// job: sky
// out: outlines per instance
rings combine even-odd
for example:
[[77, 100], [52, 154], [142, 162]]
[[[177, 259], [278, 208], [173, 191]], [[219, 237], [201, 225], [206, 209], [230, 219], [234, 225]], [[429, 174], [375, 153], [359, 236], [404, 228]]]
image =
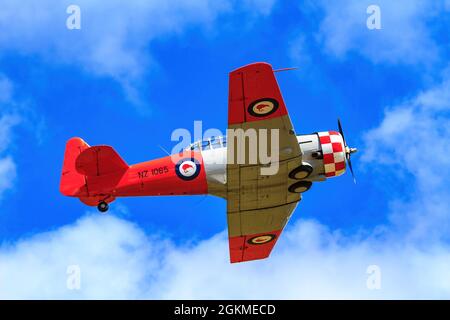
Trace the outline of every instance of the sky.
[[[13, 299], [440, 299], [450, 299], [450, 159], [447, 155], [450, 145], [450, 1], [364, 1], [280, 1], [276, 0], [106, 1], [0, 0], [0, 243], [0, 298]], [[123, 198], [112, 203], [106, 216], [58, 192], [65, 142], [75, 135], [83, 138], [89, 145], [111, 144], [129, 164], [165, 156], [161, 148], [172, 149], [171, 133], [178, 128], [194, 129], [194, 121], [202, 121], [203, 129], [216, 128], [225, 131], [227, 123], [228, 73], [235, 68], [257, 61], [268, 61], [274, 68], [299, 67], [276, 75], [297, 134], [337, 129], [337, 117], [342, 121], [347, 141], [360, 150], [352, 158], [358, 184], [354, 185], [350, 174], [317, 183], [305, 194], [269, 259], [230, 265], [226, 227], [226, 201], [212, 196]], [[80, 8], [80, 29], [67, 29], [68, 7], [73, 4]], [[369, 5], [379, 6], [381, 29], [370, 29], [367, 25]]]

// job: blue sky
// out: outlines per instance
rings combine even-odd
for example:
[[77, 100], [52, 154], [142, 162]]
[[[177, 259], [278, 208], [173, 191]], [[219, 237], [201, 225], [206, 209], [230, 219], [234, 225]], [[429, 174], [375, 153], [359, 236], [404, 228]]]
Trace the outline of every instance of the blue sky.
[[[0, 48], [0, 259], [0, 297], [133, 298], [200, 298], [255, 297], [267, 298], [300, 297], [366, 297], [371, 298], [450, 297], [450, 276], [443, 266], [448, 265], [449, 193], [445, 181], [450, 176], [448, 159], [450, 82], [448, 1], [380, 1], [382, 30], [369, 30], [366, 25], [368, 1], [311, 2], [251, 1], [174, 1], [164, 4], [157, 1], [104, 2], [92, 1], [2, 1]], [[131, 164], [164, 156], [158, 145], [170, 150], [176, 143], [169, 139], [174, 128], [193, 129], [193, 121], [202, 120], [204, 129], [215, 128], [225, 130], [227, 122], [228, 71], [255, 61], [267, 61], [277, 68], [296, 66], [300, 69], [276, 75], [297, 133], [337, 129], [337, 117], [341, 117], [348, 142], [361, 150], [353, 158], [358, 184], [354, 185], [349, 175], [316, 184], [304, 197], [271, 259], [242, 266], [228, 266], [225, 201], [210, 196], [135, 198], [117, 200], [106, 218], [73, 199], [60, 196], [58, 189], [65, 142], [72, 136], [81, 136], [90, 144], [110, 144]], [[59, 287], [65, 281], [67, 264], [81, 264], [83, 289], [75, 292]], [[382, 290], [365, 289], [367, 265], [380, 265], [387, 282]], [[74, 3], [81, 7], [81, 30], [66, 29], [67, 5]], [[260, 287], [245, 279], [254, 269], [261, 278], [280, 269], [280, 275]], [[244, 287], [238, 292], [228, 287], [225, 279], [205, 292], [208, 281], [224, 274]], [[28, 272], [22, 262], [31, 255], [26, 264], [39, 275], [18, 291], [15, 280]], [[119, 282], [112, 290], [98, 273], [101, 265]], [[202, 277], [192, 275], [212, 257], [215, 270]], [[89, 242], [105, 245], [107, 261], [100, 261], [99, 251], [85, 247]], [[260, 289], [278, 289], [283, 293], [265, 296]], [[39, 256], [40, 249], [51, 257], [48, 267]], [[398, 266], [393, 258], [401, 252], [405, 265]], [[317, 270], [318, 265], [328, 265], [328, 272], [326, 277]], [[294, 282], [281, 276], [281, 270], [293, 273]], [[418, 271], [426, 273], [420, 283], [414, 283]], [[335, 280], [338, 269], [344, 279]], [[122, 249], [123, 242], [134, 250]], [[183, 269], [179, 264], [193, 261]], [[62, 280], [50, 270], [60, 272]]]

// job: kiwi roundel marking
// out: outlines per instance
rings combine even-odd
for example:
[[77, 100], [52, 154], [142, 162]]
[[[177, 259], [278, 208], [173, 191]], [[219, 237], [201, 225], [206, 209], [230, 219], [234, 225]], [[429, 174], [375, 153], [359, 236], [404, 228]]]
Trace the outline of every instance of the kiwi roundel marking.
[[257, 236], [251, 238], [247, 241], [249, 244], [256, 245], [260, 245], [268, 243], [272, 241], [276, 238], [276, 235], [272, 234], [267, 234], [263, 235]]
[[278, 109], [279, 105], [278, 101], [272, 98], [263, 98], [254, 101], [249, 105], [248, 109], [248, 113], [255, 117], [265, 117], [272, 114]]

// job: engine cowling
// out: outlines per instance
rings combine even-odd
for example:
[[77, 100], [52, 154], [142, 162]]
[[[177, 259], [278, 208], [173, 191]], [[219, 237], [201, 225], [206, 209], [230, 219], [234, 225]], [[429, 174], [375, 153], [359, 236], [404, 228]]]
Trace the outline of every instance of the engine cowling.
[[330, 177], [333, 177], [341, 175], [345, 172], [346, 166], [346, 152], [343, 138], [339, 132], [333, 131], [325, 131], [312, 134], [297, 136], [302, 152], [302, 161], [307, 164], [313, 167], [313, 171], [307, 180], [320, 181]]
[[345, 172], [346, 166], [346, 158], [345, 145], [342, 137], [340, 133], [335, 131], [327, 131], [323, 132], [318, 132], [319, 140], [321, 148], [323, 160], [324, 172], [326, 177], [333, 177], [341, 175]]

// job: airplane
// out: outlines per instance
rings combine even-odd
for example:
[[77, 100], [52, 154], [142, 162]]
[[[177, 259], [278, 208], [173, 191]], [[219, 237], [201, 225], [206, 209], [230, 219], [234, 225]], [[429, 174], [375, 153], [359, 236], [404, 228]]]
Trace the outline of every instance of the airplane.
[[[112, 147], [107, 145], [89, 146], [82, 138], [75, 137], [67, 141], [60, 184], [60, 191], [64, 196], [75, 197], [88, 206], [96, 206], [100, 212], [107, 212], [110, 203], [119, 197], [189, 195], [209, 194], [226, 199], [230, 262], [235, 263], [267, 258], [271, 252], [301, 198], [303, 193], [309, 190], [313, 182], [320, 182], [343, 174], [348, 166], [354, 179], [350, 156], [358, 150], [347, 145], [341, 124], [338, 118], [338, 131], [325, 131], [308, 134], [296, 135], [283, 100], [272, 66], [264, 62], [257, 62], [239, 68], [229, 73], [228, 130], [246, 130], [255, 129], [259, 139], [261, 129], [278, 130], [278, 169], [275, 174], [265, 175], [261, 170], [269, 165], [259, 160], [251, 162], [246, 155], [241, 162], [233, 161], [240, 144], [231, 142], [228, 136], [214, 137], [192, 143], [181, 153], [129, 166]], [[248, 138], [244, 144], [245, 148], [250, 149]]]

